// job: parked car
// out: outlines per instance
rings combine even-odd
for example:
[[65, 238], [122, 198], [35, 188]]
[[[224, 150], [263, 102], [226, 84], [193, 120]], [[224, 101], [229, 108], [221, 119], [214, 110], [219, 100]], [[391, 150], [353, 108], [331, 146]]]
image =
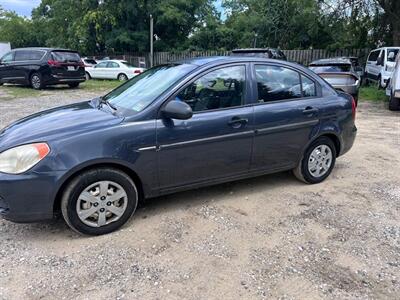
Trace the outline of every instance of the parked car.
[[376, 82], [379, 88], [385, 88], [393, 70], [394, 69], [396, 57], [400, 49], [400, 47], [385, 47], [377, 49], [371, 51], [368, 57], [365, 69], [365, 78], [367, 85], [371, 81]]
[[29, 85], [35, 89], [41, 89], [48, 85], [67, 84], [71, 87], [77, 87], [80, 83], [85, 81], [85, 69], [78, 52], [70, 50], [53, 48], [22, 48], [12, 50], [3, 56], [0, 60], [0, 85], [6, 83], [11, 83]]
[[354, 72], [357, 73], [357, 74], [361, 81], [364, 75], [364, 69], [361, 65], [358, 57], [352, 56], [347, 56], [349, 57], [344, 56], [343, 59], [349, 59], [353, 67]]
[[87, 78], [92, 79], [90, 78], [99, 79], [117, 79], [120, 81], [125, 81], [132, 78], [137, 75], [143, 72], [145, 70], [142, 68], [138, 68], [130, 64], [126, 61], [122, 60], [108, 60], [106, 61], [101, 61], [96, 65], [90, 68], [86, 68]]
[[361, 81], [356, 72], [350, 59], [346, 58], [329, 58], [327, 59], [321, 59], [310, 63], [309, 68], [324, 79], [329, 83], [336, 89], [347, 93], [353, 96], [357, 105], [358, 99], [359, 89]]
[[386, 95], [390, 97], [389, 104], [389, 109], [392, 110], [400, 110], [400, 55], [397, 56], [395, 67], [389, 80], [388, 81], [388, 86], [386, 90]]
[[84, 62], [85, 67], [92, 67], [96, 65], [97, 65], [97, 61], [96, 60], [92, 58], [85, 57], [83, 58], [82, 59], [83, 64]]
[[139, 200], [204, 186], [291, 169], [299, 179], [310, 184], [320, 183], [328, 177], [334, 167], [336, 159], [352, 147], [356, 134], [355, 117], [356, 109], [354, 99], [347, 94], [338, 92], [318, 76], [306, 68], [289, 62], [251, 57], [209, 57], [182, 61], [151, 68], [102, 97], [41, 112], [16, 122], [0, 132], [0, 215], [7, 219], [18, 222], [37, 221], [52, 218], [55, 212], [61, 210], [64, 219], [71, 228], [83, 234], [97, 235], [111, 232], [123, 225], [135, 211]]
[[234, 56], [245, 56], [258, 57], [275, 59], [284, 60], [286, 61], [287, 59], [285, 55], [280, 49], [272, 48], [245, 48], [243, 49], [233, 49], [231, 55]]

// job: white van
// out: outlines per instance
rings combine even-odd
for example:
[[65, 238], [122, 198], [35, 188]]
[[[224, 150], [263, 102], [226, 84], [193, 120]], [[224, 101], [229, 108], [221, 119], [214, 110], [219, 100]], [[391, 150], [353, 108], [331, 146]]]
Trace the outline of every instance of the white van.
[[386, 95], [389, 96], [389, 109], [392, 110], [400, 110], [400, 55], [398, 55], [396, 60], [396, 64], [393, 72], [389, 81], [388, 86], [386, 90]]
[[371, 81], [377, 82], [379, 88], [385, 88], [390, 77], [394, 69], [395, 65], [396, 57], [400, 49], [400, 47], [385, 47], [377, 49], [371, 51], [368, 57], [365, 69], [365, 80], [367, 83]]

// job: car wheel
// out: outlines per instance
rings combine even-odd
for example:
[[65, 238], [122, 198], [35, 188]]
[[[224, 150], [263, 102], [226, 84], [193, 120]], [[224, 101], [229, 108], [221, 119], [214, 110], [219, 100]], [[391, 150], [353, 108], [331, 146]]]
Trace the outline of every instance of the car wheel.
[[333, 142], [330, 138], [326, 137], [320, 137], [312, 143], [310, 145], [306, 150], [301, 161], [297, 167], [293, 171], [295, 176], [300, 180], [304, 182], [312, 184], [319, 183], [326, 179], [330, 174], [335, 165], [336, 157], [336, 150], [335, 146]]
[[73, 230], [81, 234], [90, 235], [100, 235], [109, 233], [116, 230], [126, 223], [136, 210], [138, 199], [138, 193], [134, 183], [127, 174], [118, 170], [110, 168], [100, 168], [84, 172], [76, 177], [69, 183], [64, 192], [61, 201], [61, 210], [65, 221]]
[[399, 98], [395, 98], [393, 94], [391, 94], [389, 101], [389, 110], [394, 111], [400, 110], [400, 100]]
[[120, 74], [119, 74], [117, 78], [118, 78], [119, 81], [124, 81], [128, 80], [128, 79], [127, 75], [126, 75], [122, 73]]
[[30, 78], [30, 84], [32, 88], [38, 90], [43, 88], [42, 77], [39, 73], [33, 73]]
[[68, 84], [70, 88], [74, 88], [78, 87], [80, 83], [78, 82], [73, 82], [75, 83], [70, 83]]
[[90, 80], [91, 78], [90, 74], [87, 72], [85, 74], [85, 78], [86, 80]]

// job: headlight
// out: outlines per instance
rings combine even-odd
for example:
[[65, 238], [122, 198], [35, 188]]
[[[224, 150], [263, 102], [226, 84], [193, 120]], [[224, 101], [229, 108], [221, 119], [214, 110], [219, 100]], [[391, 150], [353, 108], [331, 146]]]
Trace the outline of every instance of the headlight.
[[0, 172], [11, 174], [17, 174], [22, 173], [30, 169], [45, 157], [47, 156], [50, 151], [49, 146], [45, 143], [36, 143], [34, 144], [24, 145], [12, 148], [1, 153], [0, 154]]

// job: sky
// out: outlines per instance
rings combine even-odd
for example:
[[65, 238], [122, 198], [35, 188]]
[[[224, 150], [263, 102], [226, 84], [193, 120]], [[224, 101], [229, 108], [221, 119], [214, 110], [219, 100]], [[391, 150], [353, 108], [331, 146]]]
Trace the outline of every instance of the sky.
[[[11, 10], [22, 16], [30, 17], [32, 9], [36, 7], [40, 4], [41, 0], [0, 0], [0, 5], [7, 10]], [[215, 3], [216, 8], [220, 11], [223, 12], [222, 5], [221, 7], [222, 0], [216, 0]]]
[[30, 17], [32, 9], [36, 7], [40, 4], [41, 0], [0, 0], [0, 4], [4, 9], [9, 10], [15, 11], [18, 14], [23, 16]]

